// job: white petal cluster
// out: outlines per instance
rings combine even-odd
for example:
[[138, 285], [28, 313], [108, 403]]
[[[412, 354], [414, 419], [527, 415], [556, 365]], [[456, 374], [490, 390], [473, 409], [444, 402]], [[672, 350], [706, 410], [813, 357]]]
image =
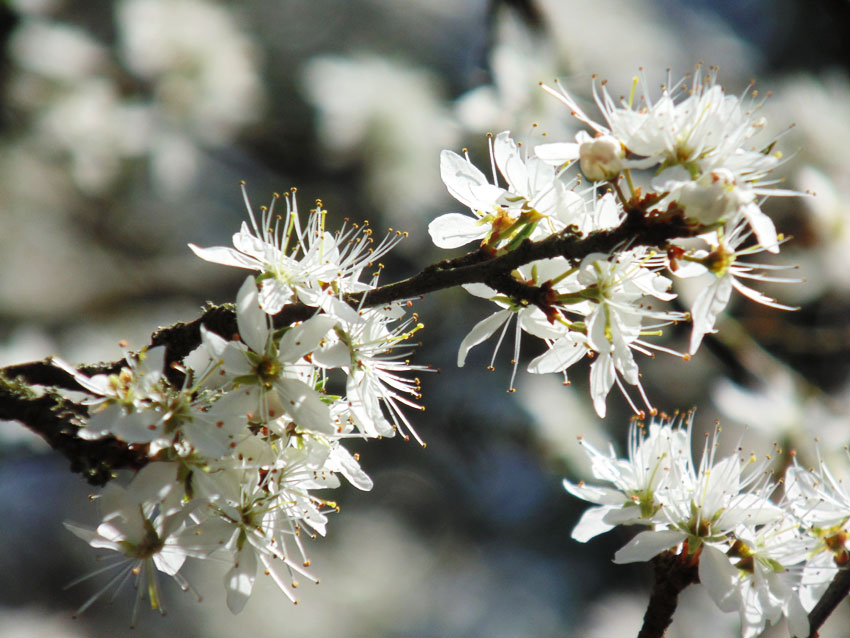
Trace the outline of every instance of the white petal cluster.
[[[421, 441], [402, 411], [404, 405], [418, 409], [419, 381], [407, 375], [423, 367], [409, 364], [407, 339], [421, 327], [400, 302], [376, 308], [352, 307], [342, 298], [346, 293], [368, 291], [377, 284], [377, 273], [366, 282], [360, 280], [363, 271], [401, 239], [397, 234], [375, 248], [368, 227], [329, 233], [324, 228], [325, 212], [319, 207], [302, 227], [293, 194], [287, 196], [287, 214], [278, 221], [271, 206], [234, 236], [234, 247], [191, 248], [204, 259], [251, 270], [237, 294], [235, 309], [238, 334], [220, 335], [201, 325], [201, 346], [177, 370], [186, 380], [178, 388], [165, 371], [165, 347], [153, 347], [132, 358], [116, 374], [87, 376], [63, 361], [53, 360], [85, 389], [90, 418], [80, 426], [79, 437], [91, 440], [113, 436], [148, 458], [126, 489], [111, 485], [100, 498], [103, 521], [95, 530], [69, 524], [69, 529], [92, 545], [119, 553], [115, 576], [104, 589], [135, 579], [139, 591], [132, 622], [145, 595], [154, 609], [163, 610], [156, 573], [164, 572], [186, 590], [190, 587], [179, 572], [186, 558], [218, 558], [231, 565], [224, 577], [228, 608], [238, 614], [248, 601], [258, 574], [267, 573], [292, 602], [299, 579], [318, 580], [311, 573], [303, 539], [325, 534], [329, 513], [339, 509], [326, 492], [339, 486], [341, 476], [360, 490], [370, 490], [373, 483], [344, 444], [346, 438], [392, 437], [397, 431]], [[292, 303], [300, 303], [308, 318], [276, 328], [273, 315]], [[82, 612], [98, 598], [103, 589], [80, 607]]]
[[223, 5], [195, 0], [126, 0], [116, 8], [116, 26], [120, 36], [119, 45], [123, 61], [132, 72], [156, 86], [155, 104], [164, 119], [190, 127], [200, 139], [214, 144], [231, 139], [241, 127], [253, 121], [263, 102], [262, 82], [256, 70], [258, 53], [250, 37], [240, 30], [238, 23]]
[[[543, 87], [570, 108], [574, 116], [594, 130], [598, 140], [617, 140], [628, 159], [620, 162], [623, 168], [654, 169], [653, 190], [662, 197], [661, 206], [675, 205], [683, 210], [686, 217], [703, 226], [725, 225], [728, 231], [740, 224], [749, 225], [761, 246], [772, 252], [778, 252], [777, 234], [772, 221], [759, 208], [759, 197], [793, 195], [798, 193], [773, 187], [777, 182], [770, 174], [780, 161], [781, 154], [772, 152], [775, 140], [763, 139], [765, 119], [758, 114], [761, 104], [755, 91], [751, 99], [727, 95], [716, 81], [716, 70], [705, 72], [698, 66], [689, 87], [684, 80], [674, 84], [669, 79], [657, 100], [653, 100], [644, 86], [644, 97], [636, 101], [637, 77], [629, 101], [616, 102], [608, 92], [604, 82], [601, 88], [593, 86], [596, 102], [608, 126], [593, 121], [563, 88]], [[610, 180], [618, 174], [616, 161], [608, 160], [610, 167], [600, 171], [598, 154], [586, 141], [575, 145], [557, 144], [537, 146], [536, 153], [557, 165], [580, 158], [582, 170], [590, 181]], [[588, 134], [581, 132], [576, 141], [586, 140]]]
[[[549, 349], [527, 366], [534, 373], [563, 372], [586, 356], [591, 358], [590, 387], [596, 413], [605, 416], [607, 394], [616, 382], [636, 412], [640, 412], [625, 389], [634, 385], [651, 413], [653, 409], [641, 386], [635, 352], [649, 354], [652, 349], [678, 354], [649, 340], [670, 323], [691, 319], [693, 327], [688, 356], [695, 353], [729, 302], [733, 289], [754, 301], [778, 308], [789, 308], [741, 282], [745, 279], [778, 282], [797, 281], [764, 273], [776, 266], [752, 263], [740, 258], [763, 251], [778, 253], [782, 238], [760, 206], [767, 196], [797, 194], [773, 187], [771, 172], [780, 162], [771, 140], [760, 140], [765, 121], [757, 116], [759, 101], [726, 95], [713, 74], [697, 69], [691, 84], [668, 84], [658, 99], [630, 97], [617, 104], [603, 85], [593, 91], [606, 124], [594, 122], [564, 89], [543, 88], [569, 107], [573, 115], [595, 132], [580, 131], [573, 142], [556, 142], [535, 146], [531, 154], [506, 131], [490, 139], [491, 178], [474, 166], [470, 159], [447, 150], [441, 156], [441, 175], [449, 193], [469, 211], [443, 214], [428, 226], [437, 247], [452, 249], [477, 241], [481, 250], [498, 257], [514, 250], [527, 240], [538, 241], [555, 236], [581, 238], [618, 227], [630, 214], [659, 221], [678, 220], [692, 230], [693, 240], [668, 242], [663, 255], [625, 242], [609, 253], [593, 253], [580, 260], [546, 259], [518, 268], [512, 274], [517, 283], [545, 294], [545, 303], [530, 304], [527, 299], [479, 285], [465, 287], [473, 294], [493, 300], [501, 309], [478, 323], [461, 343], [458, 362], [464, 364], [469, 349], [499, 331], [503, 337], [511, 319], [516, 317], [517, 344], [521, 330], [544, 340]], [[667, 309], [664, 304], [677, 296], [670, 290], [675, 277], [689, 277], [707, 273], [688, 313]], [[642, 180], [652, 186], [645, 191], [635, 186], [639, 169], [653, 171]], [[581, 187], [582, 177], [593, 185]]]
[[740, 612], [743, 638], [754, 638], [784, 617], [792, 637], [809, 635], [808, 615], [839, 569], [850, 563], [850, 494], [822, 463], [817, 472], [799, 467], [796, 462], [786, 470], [782, 498], [775, 500], [776, 485], [769, 470], [769, 456], [760, 461], [752, 454], [737, 453], [717, 459], [718, 437], [707, 437], [700, 461], [697, 465], [691, 454], [691, 415], [653, 420], [648, 427], [636, 420], [630, 429], [628, 458], [618, 458], [612, 447], [607, 456], [581, 440], [590, 461], [593, 475], [610, 486], [594, 486], [563, 481], [569, 493], [594, 504], [581, 518], [571, 536], [582, 543], [621, 524], [647, 527], [615, 554], [615, 563], [646, 561], [666, 551], [681, 557], [683, 563], [698, 565], [700, 581], [721, 610]]
[[[490, 247], [510, 249], [526, 238], [540, 239], [564, 229], [572, 222], [573, 212], [583, 204], [582, 198], [569, 188], [556, 172], [538, 157], [529, 154], [505, 131], [490, 139], [490, 157], [493, 170], [492, 182], [468, 159], [448, 150], [442, 152], [440, 162], [441, 177], [451, 195], [471, 210], [472, 216], [459, 213], [449, 213], [436, 218], [429, 226], [429, 232], [435, 244], [442, 248], [455, 248], [477, 240]], [[500, 186], [496, 169], [506, 183], [505, 187]]]
[[129, 170], [146, 167], [157, 189], [172, 196], [185, 192], [199, 175], [204, 151], [227, 146], [248, 125], [256, 122], [265, 102], [265, 89], [260, 74], [260, 49], [239, 22], [238, 13], [224, 3], [205, 0], [125, 0], [109, 4], [113, 10], [111, 23], [104, 23], [110, 37], [102, 42], [73, 22], [73, 17], [58, 11], [58, 4], [41, 11], [22, 11], [11, 38], [12, 80], [11, 101], [23, 110], [25, 130], [42, 147], [61, 153], [76, 186], [89, 196], [103, 196], [120, 185]]
[[376, 247], [371, 237], [371, 228], [354, 225], [332, 234], [325, 229], [326, 212], [319, 201], [302, 228], [294, 190], [284, 195], [286, 211], [282, 216], [275, 211], [280, 198], [276, 193], [269, 207], [261, 207], [259, 220], [250, 204], [243, 182], [242, 191], [250, 223], [243, 222], [239, 232], [233, 235], [233, 247], [218, 247], [202, 248], [192, 244], [188, 245], [198, 257], [210, 262], [258, 271], [259, 301], [263, 311], [271, 315], [278, 313], [285, 304], [297, 301], [320, 308], [340, 307], [333, 301], [343, 294], [368, 290], [373, 284], [359, 281], [364, 270], [370, 268], [402, 239], [404, 233], [390, 233]]

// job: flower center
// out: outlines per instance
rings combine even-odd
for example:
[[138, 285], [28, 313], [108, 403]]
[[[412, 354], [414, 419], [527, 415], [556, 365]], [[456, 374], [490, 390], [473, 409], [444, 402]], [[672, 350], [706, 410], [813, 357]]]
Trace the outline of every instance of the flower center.
[[281, 372], [281, 367], [279, 361], [276, 359], [267, 357], [262, 359], [256, 366], [256, 373], [265, 386], [269, 387], [273, 382], [277, 380]]

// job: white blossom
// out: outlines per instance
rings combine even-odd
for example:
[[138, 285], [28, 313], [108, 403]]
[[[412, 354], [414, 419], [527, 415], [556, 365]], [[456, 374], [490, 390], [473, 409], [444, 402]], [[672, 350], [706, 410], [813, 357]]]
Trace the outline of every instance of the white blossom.
[[[653, 100], [644, 87], [643, 99], [636, 101], [636, 90], [641, 81], [636, 77], [630, 96], [619, 103], [612, 98], [603, 81], [601, 89], [594, 84], [595, 101], [608, 126], [595, 122], [581, 108], [573, 97], [559, 85], [554, 89], [544, 85], [545, 90], [565, 104], [576, 118], [594, 130], [599, 137], [595, 144], [585, 132], [574, 145], [560, 143], [536, 147], [537, 155], [554, 164], [578, 159], [589, 180], [614, 179], [621, 169], [656, 167], [655, 191], [665, 196], [661, 204], [676, 203], [684, 208], [686, 214], [704, 224], [730, 220], [745, 219], [766, 251], [778, 252], [776, 233], [770, 218], [761, 211], [758, 197], [800, 195], [796, 192], [773, 187], [777, 181], [769, 176], [780, 160], [772, 152], [773, 140], [763, 140], [764, 118], [758, 115], [762, 102], [725, 94], [716, 80], [716, 69], [706, 73], [698, 66], [688, 87], [683, 80], [674, 84], [669, 78], [657, 100]], [[615, 152], [617, 143], [637, 158], [621, 160]]]
[[249, 414], [267, 423], [284, 413], [298, 426], [320, 432], [333, 432], [329, 409], [311, 383], [314, 377], [311, 367], [306, 363], [298, 363], [319, 346], [320, 342], [336, 322], [335, 318], [325, 315], [317, 315], [299, 325], [288, 328], [278, 343], [270, 323], [270, 317], [259, 307], [257, 287], [250, 275], [243, 284], [237, 297], [237, 319], [241, 341], [227, 341], [206, 329], [202, 329], [202, 338], [213, 360], [220, 362], [220, 381], [238, 389]]
[[663, 522], [664, 518], [660, 511], [664, 504], [666, 491], [680, 482], [686, 470], [686, 461], [690, 444], [690, 416], [687, 428], [673, 427], [671, 422], [652, 420], [647, 430], [640, 421], [634, 421], [629, 429], [628, 459], [618, 459], [612, 445], [606, 456], [584, 440], [579, 440], [591, 462], [593, 477], [612, 483], [615, 488], [588, 486], [582, 482], [576, 485], [565, 479], [563, 483], [566, 490], [575, 496], [598, 505], [586, 511], [572, 533], [574, 539], [584, 542], [620, 524], [636, 523], [646, 525]]
[[203, 248], [190, 244], [192, 251], [204, 260], [225, 265], [258, 271], [259, 295], [260, 305], [267, 314], [277, 314], [285, 304], [297, 301], [316, 307], [322, 306], [328, 294], [340, 294], [365, 290], [370, 286], [359, 281], [363, 269], [372, 265], [394, 247], [402, 237], [402, 233], [390, 234], [375, 247], [371, 229], [355, 225], [334, 235], [325, 230], [325, 212], [319, 202], [302, 229], [294, 190], [284, 196], [286, 211], [282, 217], [278, 217], [274, 209], [280, 197], [275, 196], [269, 207], [262, 207], [259, 221], [255, 216], [243, 183], [243, 198], [248, 211], [250, 224], [243, 222], [240, 231], [233, 236], [234, 247], [215, 247]]
[[190, 589], [188, 582], [179, 572], [188, 554], [179, 541], [179, 534], [186, 522], [190, 509], [167, 512], [159, 511], [155, 504], [138, 504], [127, 498], [124, 490], [115, 484], [109, 484], [100, 498], [104, 519], [95, 531], [66, 521], [65, 526], [77, 536], [95, 548], [112, 550], [120, 555], [119, 559], [75, 581], [71, 585], [84, 581], [108, 571], [118, 570], [108, 583], [85, 602], [77, 611], [77, 615], [82, 613], [110, 588], [118, 588], [131, 579], [137, 591], [131, 621], [131, 626], [136, 624], [141, 602], [147, 594], [151, 608], [165, 614], [160, 587], [158, 573], [162, 572], [171, 577], [185, 591]]
[[690, 310], [693, 325], [689, 353], [694, 354], [698, 349], [704, 335], [713, 331], [717, 318], [729, 303], [732, 290], [736, 290], [751, 300], [773, 308], [791, 310], [795, 308], [780, 303], [760, 292], [742, 283], [739, 279], [784, 283], [795, 283], [796, 279], [776, 276], [758, 272], [775, 270], [786, 267], [752, 262], [738, 261], [740, 257], [756, 254], [764, 250], [759, 244], [738, 249], [751, 235], [744, 225], [739, 225], [727, 233], [722, 230], [702, 236], [710, 250], [702, 249], [683, 254], [682, 260], [671, 266], [672, 272], [680, 277], [693, 277], [709, 272], [714, 276], [714, 280], [699, 292]]
[[[436, 218], [429, 226], [429, 232], [436, 246], [443, 248], [455, 248], [480, 238], [487, 245], [510, 248], [526, 237], [541, 238], [566, 227], [573, 208], [582, 206], [582, 199], [561, 180], [556, 170], [533, 155], [528, 156], [517, 142], [506, 131], [498, 134], [490, 144], [490, 156], [493, 169], [492, 183], [470, 160], [446, 149], [441, 155], [441, 176], [450, 194], [471, 209], [472, 217], [458, 213], [449, 213]], [[507, 189], [498, 185], [497, 170], [507, 183]]]

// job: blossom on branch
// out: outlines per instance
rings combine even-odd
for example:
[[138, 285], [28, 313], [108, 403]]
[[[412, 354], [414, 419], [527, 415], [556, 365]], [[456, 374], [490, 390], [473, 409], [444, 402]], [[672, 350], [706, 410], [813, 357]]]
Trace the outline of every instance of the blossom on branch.
[[[582, 198], [569, 188], [556, 170], [533, 155], [527, 155], [519, 144], [505, 131], [490, 139], [490, 157], [493, 171], [492, 184], [470, 160], [446, 149], [441, 155], [441, 176], [450, 194], [471, 209], [473, 217], [457, 213], [449, 213], [436, 218], [429, 226], [429, 232], [436, 246], [443, 248], [455, 248], [479, 239], [487, 246], [509, 250], [525, 238], [540, 239], [564, 229], [571, 222], [572, 210], [582, 205]], [[508, 183], [506, 188], [499, 186], [499, 174]]]
[[[569, 245], [566, 240], [591, 242], [615, 228], [623, 228], [636, 220], [656, 226], [680, 222], [697, 241], [642, 241], [625, 235], [619, 245], [578, 255], [546, 251], [546, 258], [526, 260], [508, 274], [464, 286], [470, 293], [493, 300], [501, 309], [474, 326], [459, 347], [458, 364], [464, 364], [468, 350], [501, 329], [500, 344], [512, 316], [518, 317], [513, 357], [514, 373], [519, 360], [519, 337], [521, 330], [543, 339], [549, 349], [528, 365], [530, 372], [563, 372], [586, 356], [595, 357], [590, 373], [590, 393], [598, 416], [605, 417], [607, 394], [616, 383], [636, 413], [642, 413], [625, 389], [634, 385], [651, 414], [655, 411], [642, 386], [634, 351], [651, 355], [654, 349], [685, 358], [695, 353], [727, 304], [733, 288], [753, 300], [775, 308], [792, 309], [739, 282], [739, 278], [786, 283], [794, 280], [759, 273], [777, 266], [739, 261], [739, 257], [764, 251], [776, 253], [783, 239], [760, 206], [766, 196], [799, 194], [776, 188], [770, 174], [780, 160], [772, 151], [775, 140], [760, 141], [765, 122], [755, 116], [761, 102], [726, 95], [716, 81], [716, 72], [698, 68], [689, 87], [683, 82], [664, 85], [660, 99], [653, 101], [648, 94], [636, 102], [637, 78], [628, 99], [617, 105], [604, 86], [594, 86], [594, 97], [608, 125], [595, 123], [564, 89], [543, 88], [570, 108], [572, 115], [595, 131], [597, 138], [580, 131], [575, 141], [536, 145], [535, 157], [524, 156], [507, 131], [499, 134], [491, 144], [492, 183], [466, 158], [444, 150], [440, 167], [450, 194], [470, 208], [474, 217], [449, 212], [431, 223], [429, 230], [436, 246], [450, 249], [480, 239], [480, 253], [495, 258], [515, 252], [533, 253], [535, 246]], [[660, 274], [665, 269], [680, 278], [710, 272], [716, 278], [700, 290], [689, 314], [663, 306], [676, 298], [671, 278]], [[647, 338], [661, 336], [664, 326], [686, 320], [694, 323], [688, 356]], [[632, 171], [654, 169], [649, 194], [636, 187]], [[567, 174], [576, 167], [596, 185], [582, 189]], [[499, 174], [508, 184], [499, 185]]]
[[[727, 95], [717, 82], [716, 69], [705, 71], [698, 66], [688, 86], [685, 79], [674, 83], [669, 77], [656, 101], [649, 95], [645, 78], [635, 78], [630, 96], [619, 103], [609, 94], [605, 82], [593, 88], [596, 103], [608, 126], [596, 122], [584, 113], [573, 97], [559, 84], [554, 89], [544, 85], [544, 89], [565, 104], [576, 118], [595, 131], [599, 140], [613, 140], [605, 143], [613, 148], [615, 139], [632, 159], [618, 161], [624, 170], [656, 168], [653, 189], [661, 196], [663, 209], [676, 202], [687, 217], [703, 225], [743, 218], [749, 223], [760, 244], [771, 252], [778, 252], [775, 230], [771, 219], [760, 210], [759, 197], [797, 195], [801, 193], [773, 187], [771, 172], [779, 164], [781, 155], [773, 152], [776, 139], [764, 139], [765, 119], [757, 114], [762, 104], [755, 91], [752, 98]], [[581, 169], [590, 171], [589, 179], [615, 180], [619, 173], [617, 164], [608, 159], [609, 170], [593, 169], [600, 161], [593, 161], [596, 145], [589, 147], [589, 137], [583, 137], [576, 147], [585, 149]], [[536, 146], [536, 154], [552, 164], [582, 157], [580, 152], [560, 143]], [[636, 100], [636, 90], [643, 84], [643, 98]]]
[[326, 291], [339, 295], [346, 293], [367, 290], [370, 286], [360, 280], [363, 269], [370, 267], [391, 250], [402, 239], [403, 233], [390, 233], [375, 247], [370, 228], [354, 225], [333, 235], [325, 230], [326, 211], [321, 208], [321, 202], [317, 202], [317, 208], [311, 211], [306, 224], [302, 227], [298, 210], [295, 191], [284, 194], [286, 209], [283, 215], [277, 215], [274, 208], [280, 198], [276, 193], [269, 207], [262, 207], [259, 219], [255, 216], [243, 182], [242, 192], [250, 223], [243, 222], [240, 231], [233, 236], [233, 248], [219, 246], [204, 248], [188, 244], [195, 254], [206, 261], [258, 271], [259, 295], [260, 305], [266, 313], [273, 315], [278, 313], [285, 304], [299, 301], [311, 306], [321, 306]]
[[742, 454], [742, 450], [717, 460], [719, 430], [706, 439], [699, 465], [693, 461], [690, 444], [693, 413], [672, 418], [653, 419], [646, 432], [643, 422], [634, 420], [630, 429], [628, 458], [618, 458], [612, 449], [607, 457], [582, 440], [594, 477], [609, 482], [614, 487], [563, 483], [568, 492], [595, 505], [584, 513], [573, 532], [573, 538], [583, 542], [620, 524], [647, 527], [616, 553], [613, 561], [620, 563], [650, 560], [662, 554], [675, 556], [683, 569], [697, 564], [699, 579], [720, 610], [740, 613], [743, 638], [753, 638], [785, 616], [791, 636], [807, 636], [809, 631], [807, 615], [847, 555], [845, 525], [848, 519], [847, 495], [824, 466], [818, 476], [794, 465], [787, 471], [784, 497], [777, 502], [772, 499], [776, 485], [769, 470], [770, 456], [757, 460], [754, 454]]
[[[504, 131], [489, 139], [490, 178], [466, 156], [443, 150], [439, 170], [448, 192], [470, 211], [442, 214], [428, 226], [435, 245], [449, 250], [477, 242], [470, 253], [434, 264], [405, 280], [379, 287], [380, 261], [405, 234], [391, 231], [377, 244], [370, 226], [348, 223], [335, 234], [326, 229], [327, 214], [319, 200], [303, 224], [292, 192], [256, 213], [242, 190], [249, 218], [233, 237], [233, 246], [189, 247], [200, 259], [249, 271], [236, 296], [235, 305], [210, 309], [198, 320], [158, 331], [151, 347], [90, 375], [57, 358], [30, 371], [49, 396], [51, 414], [75, 442], [101, 442], [133, 455], [126, 489], [111, 485], [100, 498], [104, 516], [96, 529], [68, 526], [92, 546], [114, 551], [122, 568], [105, 589], [133, 578], [140, 587], [132, 621], [144, 596], [162, 611], [157, 574], [162, 571], [187, 590], [181, 571], [187, 560], [223, 558], [226, 605], [235, 614], [246, 608], [259, 575], [268, 575], [293, 603], [299, 579], [313, 580], [306, 541], [323, 535], [338, 504], [328, 496], [345, 479], [360, 490], [372, 489], [372, 481], [346, 446], [349, 438], [411, 437], [425, 446], [404, 411], [419, 408], [421, 365], [410, 363], [411, 339], [424, 325], [408, 309], [420, 295], [456, 285], [495, 304], [492, 313], [474, 323], [458, 347], [457, 363], [463, 366], [471, 349], [496, 335], [496, 352], [510, 329], [514, 337], [510, 391], [514, 388], [523, 332], [542, 341], [543, 351], [526, 365], [529, 372], [567, 374], [572, 366], [587, 357], [591, 400], [598, 416], [606, 416], [608, 394], [616, 383], [637, 415], [658, 414], [642, 385], [638, 354], [664, 352], [687, 360], [714, 328], [734, 289], [765, 306], [790, 309], [740, 280], [792, 281], [766, 273], [779, 267], [745, 261], [747, 255], [779, 251], [784, 239], [761, 207], [767, 196], [798, 194], [775, 187], [773, 140], [763, 141], [758, 101], [725, 95], [712, 72], [697, 70], [690, 85], [668, 83], [657, 100], [632, 95], [616, 104], [604, 84], [593, 91], [605, 125], [590, 119], [567, 92], [546, 87], [592, 130], [579, 132], [574, 141], [533, 146]], [[788, 471], [784, 496], [779, 501], [769, 460], [737, 450], [722, 457], [717, 434], [707, 437], [699, 463], [691, 453], [692, 413], [632, 423], [626, 459], [583, 443], [599, 486], [563, 481], [568, 492], [591, 503], [572, 533], [582, 543], [618, 525], [644, 526], [614, 557], [618, 563], [648, 560], [688, 572], [677, 588], [700, 579], [720, 609], [741, 613], [744, 638], [751, 638], [784, 616], [796, 635], [808, 631], [806, 614], [835, 572], [848, 564], [849, 497], [824, 467], [819, 474], [793, 466]], [[689, 313], [676, 308], [675, 280], [704, 274]], [[686, 320], [692, 323], [688, 355], [665, 343], [664, 328]], [[83, 603], [82, 612], [99, 597], [103, 589]], [[639, 409], [632, 387], [648, 410]], [[653, 170], [637, 181], [636, 171]]]
[[[235, 333], [222, 335], [199, 323], [200, 346], [186, 361], [175, 368], [184, 378], [183, 387], [175, 388], [165, 370], [166, 346], [154, 347], [128, 359], [116, 374], [88, 376], [58, 358], [52, 364], [67, 374], [92, 397], [83, 401], [91, 417], [79, 427], [79, 437], [95, 440], [110, 436], [136, 450], [146, 466], [131, 479], [127, 490], [109, 485], [103, 522], [95, 532], [69, 524], [73, 532], [94, 546], [121, 552], [130, 564], [106, 588], [134, 575], [147, 581], [136, 601], [133, 623], [145, 591], [154, 609], [163, 609], [156, 574], [161, 570], [188, 588], [180, 570], [186, 559], [224, 558], [231, 565], [224, 577], [227, 607], [238, 614], [249, 601], [258, 573], [269, 575], [293, 603], [299, 577], [318, 582], [310, 572], [304, 539], [326, 534], [328, 515], [339, 507], [320, 493], [339, 487], [341, 475], [360, 490], [371, 490], [372, 481], [343, 443], [351, 436], [378, 437], [410, 432], [422, 444], [402, 408], [418, 408], [419, 380], [406, 374], [427, 368], [409, 363], [409, 338], [422, 327], [416, 316], [406, 319], [406, 305], [394, 302], [372, 309], [362, 298], [352, 306], [349, 295], [371, 291], [377, 286], [377, 272], [361, 282], [362, 271], [399, 241], [399, 232], [373, 248], [369, 228], [353, 226], [334, 235], [324, 230], [325, 211], [314, 210], [305, 228], [300, 227], [293, 197], [287, 199], [287, 218], [276, 221], [271, 207], [234, 237], [234, 247], [191, 248], [206, 260], [260, 272], [247, 277], [238, 291], [235, 307]], [[297, 319], [276, 327], [272, 314], [291, 304], [307, 304]], [[98, 593], [81, 606], [82, 612], [98, 598]]]

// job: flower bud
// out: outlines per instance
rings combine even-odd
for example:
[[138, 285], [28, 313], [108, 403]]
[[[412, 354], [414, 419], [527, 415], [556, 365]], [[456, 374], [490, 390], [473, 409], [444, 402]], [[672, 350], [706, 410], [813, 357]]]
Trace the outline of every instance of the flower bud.
[[618, 139], [609, 135], [603, 135], [592, 139], [587, 136], [587, 140], [580, 143], [579, 150], [580, 168], [586, 178], [594, 182], [614, 179], [622, 169], [622, 160], [624, 156], [624, 151]]

